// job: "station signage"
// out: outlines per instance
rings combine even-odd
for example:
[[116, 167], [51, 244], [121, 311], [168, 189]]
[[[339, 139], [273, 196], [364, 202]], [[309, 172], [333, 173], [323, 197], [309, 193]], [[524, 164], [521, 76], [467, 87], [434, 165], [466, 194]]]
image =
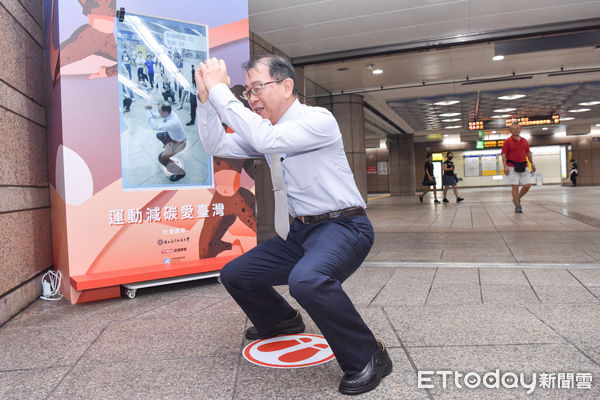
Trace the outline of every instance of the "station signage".
[[541, 125], [558, 124], [560, 121], [560, 117], [557, 113], [553, 115], [539, 116], [500, 119], [491, 119], [469, 122], [468, 129], [471, 130], [484, 130], [495, 129], [503, 127], [508, 127], [515, 122], [519, 123], [522, 126], [534, 126]]
[[504, 140], [505, 139], [501, 139], [499, 140], [482, 140], [475, 142], [475, 148], [479, 150], [500, 148], [503, 146]]

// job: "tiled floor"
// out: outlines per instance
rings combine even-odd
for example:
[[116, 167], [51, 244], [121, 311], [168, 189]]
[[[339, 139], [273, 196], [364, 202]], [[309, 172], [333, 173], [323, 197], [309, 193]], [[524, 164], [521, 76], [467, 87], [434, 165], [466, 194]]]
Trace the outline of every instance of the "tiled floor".
[[[358, 398], [371, 399], [600, 399], [600, 229], [599, 188], [534, 187], [523, 202], [524, 215], [514, 215], [507, 189], [462, 189], [466, 202], [436, 205], [413, 198], [385, 197], [369, 201], [369, 213], [376, 230], [376, 242], [365, 264], [343, 285], [370, 327], [388, 346], [395, 370], [376, 390]], [[212, 279], [138, 291], [136, 299], [117, 299], [74, 306], [61, 302], [37, 301], [0, 328], [0, 399], [328, 399], [345, 398], [336, 391], [341, 372], [335, 361], [309, 368], [286, 370], [263, 368], [247, 362], [241, 355], [241, 349], [250, 342], [242, 338], [248, 321], [220, 284]], [[523, 374], [527, 384], [536, 373], [537, 385], [531, 396], [521, 384], [516, 388], [470, 388], [449, 376], [444, 389], [442, 371], [479, 374], [496, 373], [510, 383], [510, 373]], [[416, 371], [434, 371], [431, 389], [418, 389]], [[588, 374], [593, 377], [591, 388], [558, 388], [559, 383], [568, 384]], [[542, 388], [544, 374], [555, 374], [554, 389]], [[319, 333], [315, 325], [303, 311], [309, 333]], [[279, 289], [294, 304], [285, 287]]]

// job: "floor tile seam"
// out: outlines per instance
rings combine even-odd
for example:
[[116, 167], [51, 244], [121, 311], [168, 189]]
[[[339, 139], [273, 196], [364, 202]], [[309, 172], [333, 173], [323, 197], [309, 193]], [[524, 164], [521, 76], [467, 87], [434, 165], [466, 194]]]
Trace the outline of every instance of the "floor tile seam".
[[448, 289], [457, 287], [461, 287], [467, 289], [479, 288], [481, 286], [477, 283], [447, 282], [438, 283], [439, 279], [438, 278], [438, 282], [434, 283], [433, 287], [432, 285], [432, 290], [437, 289]]
[[[170, 304], [180, 300], [182, 298], [176, 298], [172, 300], [164, 303], [155, 307], [147, 309], [140, 313], [132, 315], [124, 320], [132, 320], [138, 317], [139, 316], [149, 312], [154, 311], [162, 307], [164, 307]], [[188, 296], [183, 296], [186, 297]]]
[[534, 287], [529, 278], [524, 270], [521, 270], [522, 273], [528, 283], [530, 288], [533, 292], [539, 303], [542, 303], [542, 301]]
[[0, 331], [5, 328], [6, 325], [16, 320], [16, 318], [23, 314], [26, 310], [38, 301], [41, 299], [37, 297], [34, 299], [25, 306], [15, 314], [10, 316], [7, 320], [1, 323], [0, 324]]
[[586, 353], [581, 349], [574, 343], [569, 340], [555, 328], [541, 318], [535, 313], [526, 307], [524, 307], [525, 309], [541, 322], [554, 332], [559, 336], [567, 343], [576, 349], [580, 353], [598, 367], [600, 367], [600, 363]]
[[[474, 302], [446, 303], [442, 302], [436, 303], [428, 303], [427, 305], [415, 304], [414, 306], [426, 307], [439, 306], [479, 306], [477, 305], [486, 306], [520, 307], [527, 305], [558, 305], [581, 306], [585, 305], [587, 306], [594, 305], [592, 306], [600, 305], [600, 302], [580, 301], [562, 301], [564, 302], [546, 301], [542, 301], [536, 302], [532, 301], [528, 302], [526, 301], [518, 303], [488, 301], [482, 304], [479, 302]], [[405, 305], [391, 304], [384, 304], [378, 303], [373, 306], [392, 307], [402, 307]]]
[[553, 225], [539, 226], [522, 226], [516, 227], [512, 224], [507, 224], [492, 228], [493, 227], [468, 228], [444, 226], [432, 227], [423, 227], [421, 230], [416, 227], [398, 227], [394, 224], [395, 230], [391, 227], [375, 227], [375, 234], [409, 234], [413, 235], [418, 234], [443, 233], [452, 233], [456, 234], [471, 233], [501, 232], [512, 233], [520, 233], [524, 232], [531, 233], [587, 233], [591, 232], [598, 233], [598, 228], [587, 227], [584, 229], [574, 229], [567, 227]]
[[[89, 318], [79, 318], [72, 321], [59, 322], [49, 321], [42, 324], [38, 322], [32, 321], [25, 323], [27, 321], [15, 321], [7, 326], [6, 325], [0, 328], [0, 334], [4, 331], [11, 331], [27, 329], [39, 329], [65, 327], [82, 328], [81, 322], [88, 322], [92, 325], [100, 327], [113, 322], [119, 322], [119, 320], [94, 320], [90, 321]], [[30, 318], [33, 319], [34, 317]]]
[[[568, 267], [566, 267], [561, 269], [565, 271], [576, 281], [570, 284], [568, 282], [564, 282], [560, 281], [559, 283], [555, 282], [549, 284], [543, 285], [545, 284], [535, 283], [538, 288], [550, 287], [573, 288], [577, 287], [578, 289], [582, 287], [589, 291], [585, 285], [570, 272]], [[594, 294], [590, 292], [592, 295], [598, 299]], [[525, 271], [522, 272], [526, 277]], [[576, 286], [575, 282], [577, 282]]]
[[482, 285], [481, 278], [480, 268], [477, 268], [478, 280], [480, 294], [481, 304], [484, 304], [484, 298]]
[[[503, 218], [506, 220], [511, 221], [511, 226], [523, 227], [522, 226], [524, 225], [521, 223], [517, 223], [522, 221], [517, 220], [514, 211], [509, 214], [505, 209], [501, 208], [500, 207], [499, 211], [502, 215], [503, 213]], [[512, 205], [511, 208], [509, 209], [512, 209]]]
[[501, 347], [505, 347], [518, 346], [522, 347], [533, 346], [567, 346], [561, 340], [556, 342], [542, 342], [510, 343], [500, 343], [478, 344], [458, 344], [436, 345], [404, 345], [409, 349], [413, 348], [417, 349], [430, 348], [476, 348]]
[[[81, 322], [85, 322], [91, 320], [99, 325], [116, 323], [115, 324], [134, 321], [141, 319], [138, 317], [147, 313], [145, 312], [133, 317], [129, 317], [122, 319], [94, 319], [94, 315], [92, 315], [65, 322], [56, 322], [50, 321], [41, 325], [32, 321], [30, 323], [20, 322], [15, 322], [11, 325], [0, 328], [0, 332], [5, 329], [9, 330], [24, 329], [22, 328], [49, 327], [55, 328], [58, 327], [81, 327]], [[140, 318], [147, 321], [155, 319], [168, 320], [183, 318], [188, 318], [195, 315], [193, 312], [192, 314], [173, 317], [154, 317]], [[204, 311], [212, 306], [207, 306], [198, 312]], [[68, 316], [68, 314], [63, 314], [63, 316]], [[41, 316], [45, 314], [37, 314]], [[212, 305], [218, 304], [217, 302]], [[13, 325], [19, 323], [19, 325]]]
[[579, 279], [567, 268], [565, 270], [576, 280], [593, 296], [599, 301], [600, 301], [600, 297], [599, 297], [595, 294]]
[[367, 306], [368, 308], [379, 295], [384, 289], [391, 280], [395, 274], [396, 271], [394, 271], [388, 278], [386, 281], [375, 295], [370, 301]]
[[469, 206], [469, 213], [471, 220], [471, 229], [474, 229], [474, 221], [473, 217], [472, 206]]
[[425, 300], [423, 304], [423, 307], [425, 304], [426, 306], [429, 299], [435, 280], [438, 271], [438, 267], [437, 266], [432, 277]]
[[493, 226], [496, 231], [499, 232], [498, 226], [496, 224], [494, 220], [490, 214], [486, 206], [483, 207], [483, 208], [486, 214], [492, 223]]
[[88, 346], [81, 354], [75, 362], [75, 363], [71, 365], [69, 369], [53, 387], [50, 392], [46, 395], [45, 400], [50, 399], [56, 390], [63, 382], [66, 378], [74, 369], [82, 359], [89, 350], [98, 340], [110, 325], [109, 323], [98, 333], [94, 339]]
[[[193, 316], [196, 314], [214, 306], [223, 303], [231, 298], [223, 298], [218, 301], [207, 306], [190, 314], [183, 315], [174, 317], [157, 317], [141, 318], [145, 320], [160, 319], [167, 319], [188, 318]], [[152, 312], [176, 302], [183, 299], [180, 298], [164, 304], [160, 306], [147, 310], [141, 313], [125, 319], [121, 320], [116, 320], [113, 322], [117, 322], [132, 321], [140, 318], [139, 317], [145, 314]], [[187, 297], [196, 297], [194, 296], [184, 296]]]
[[[241, 372], [242, 366], [243, 353], [245, 346], [245, 335], [242, 335], [242, 338], [240, 342], [240, 349], [238, 359], [232, 391], [232, 395], [231, 399], [234, 400], [236, 399], [236, 394], [238, 389], [238, 385], [240, 381]], [[249, 320], [246, 316], [243, 329], [244, 333], [247, 328]]]
[[[441, 304], [429, 304], [425, 305], [421, 304], [390, 304], [386, 305], [380, 304], [378, 306], [386, 308], [400, 309], [404, 308], [417, 309], [452, 308], [456, 309], [457, 306], [472, 309], [477, 309], [473, 311], [488, 311], [485, 309], [502, 308], [506, 311], [512, 311], [516, 309], [522, 309], [526, 306], [520, 303], [507, 303], [463, 304], [439, 303]], [[595, 307], [599, 306], [599, 302], [574, 302], [572, 303], [565, 303], [562, 305], [594, 306]], [[548, 305], [556, 305], [560, 303], [535, 303], [526, 305], [530, 305], [541, 306]]]
[[587, 251], [584, 249], [582, 249], [582, 252], [591, 258], [597, 261], [600, 261], [600, 258], [597, 257], [591, 254]]
[[[450, 306], [454, 307], [459, 306], [493, 306], [516, 307], [520, 307], [526, 305], [543, 305], [562, 304], [560, 303], [547, 303], [534, 301], [517, 303], [488, 301], [482, 304], [479, 299], [476, 299], [471, 302], [449, 303], [440, 302], [438, 303], [429, 303], [423, 306], [423, 302], [408, 303], [406, 302], [401, 304], [385, 303], [375, 303], [367, 308], [372, 309], [378, 307], [394, 308], [403, 307], [425, 307], [427, 308], [443, 306]], [[572, 302], [574, 303], [561, 303], [564, 304], [598, 304], [596, 303]]]
[[[416, 216], [413, 215], [413, 219], [407, 226], [406, 224], [406, 228], [409, 228], [415, 224], [427, 215], [427, 211], [424, 212], [422, 212]], [[410, 216], [412, 213], [408, 215]], [[404, 218], [403, 219], [404, 221]]]
[[558, 214], [592, 227], [596, 229], [600, 229], [600, 220], [594, 217], [583, 214], [570, 210], [564, 205], [557, 205], [562, 211], [557, 211], [542, 204], [538, 204], [538, 206]]
[[65, 368], [70, 367], [74, 364], [55, 364], [57, 365], [53, 365], [41, 367], [22, 368], [4, 369], [0, 369], [0, 374], [7, 373], [29, 372], [40, 371], [50, 370], [60, 368]]
[[[419, 370], [415, 362], [411, 356], [407, 348], [404, 344], [398, 332], [395, 328], [386, 310], [382, 307], [381, 309], [383, 312], [389, 325], [392, 329], [396, 338], [409, 362], [415, 373], [418, 373]], [[429, 389], [424, 389], [429, 399], [432, 400], [434, 399], [432, 394]]]
[[[435, 217], [429, 225], [428, 224], [428, 229], [431, 229], [435, 224], [442, 214], [443, 213], [440, 209], [440, 211], [436, 213]], [[437, 212], [437, 209], [436, 210]]]
[[362, 266], [367, 267], [392, 268], [410, 268], [414, 269], [423, 268], [477, 268], [483, 267], [487, 268], [508, 269], [541, 269], [570, 268], [593, 269], [600, 268], [600, 263], [547, 263], [533, 262], [529, 263], [525, 262], [503, 262], [493, 263], [473, 262], [467, 261], [463, 262], [457, 261], [447, 261], [443, 262], [433, 261], [367, 261], [363, 262]]
[[[83, 360], [78, 363], [77, 366], [83, 366], [128, 364], [143, 364], [170, 361], [199, 361], [217, 359], [224, 359], [223, 353], [219, 354], [202, 356], [170, 357], [139, 359], [129, 359], [106, 361], [101, 361], [93, 360], [87, 361]], [[233, 359], [238, 356], [238, 351], [233, 352], [233, 351], [224, 356]]]

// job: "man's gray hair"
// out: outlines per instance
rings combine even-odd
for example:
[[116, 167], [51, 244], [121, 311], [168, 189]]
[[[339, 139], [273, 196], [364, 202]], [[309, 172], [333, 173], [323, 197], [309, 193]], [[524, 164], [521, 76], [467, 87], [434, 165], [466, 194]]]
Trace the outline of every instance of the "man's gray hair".
[[298, 95], [297, 86], [297, 76], [294, 68], [289, 60], [282, 56], [270, 54], [263, 54], [253, 57], [241, 66], [247, 71], [256, 67], [259, 63], [268, 67], [270, 76], [275, 80], [282, 80], [288, 78], [293, 79], [293, 94]]

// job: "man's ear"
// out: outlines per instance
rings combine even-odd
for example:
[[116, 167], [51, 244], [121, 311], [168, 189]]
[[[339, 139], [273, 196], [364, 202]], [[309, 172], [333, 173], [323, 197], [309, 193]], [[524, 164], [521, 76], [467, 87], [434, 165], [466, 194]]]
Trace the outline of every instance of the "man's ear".
[[290, 78], [285, 78], [281, 83], [284, 87], [284, 94], [286, 99], [290, 97], [293, 93], [294, 81]]

